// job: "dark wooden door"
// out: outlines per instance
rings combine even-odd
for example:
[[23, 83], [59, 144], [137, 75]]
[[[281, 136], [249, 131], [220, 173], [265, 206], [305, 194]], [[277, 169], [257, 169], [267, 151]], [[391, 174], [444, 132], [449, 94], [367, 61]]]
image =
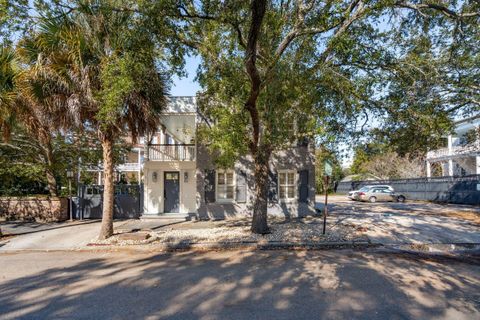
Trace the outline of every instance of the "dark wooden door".
[[164, 213], [178, 213], [180, 208], [179, 203], [179, 195], [180, 191], [179, 178], [179, 172], [164, 172]]

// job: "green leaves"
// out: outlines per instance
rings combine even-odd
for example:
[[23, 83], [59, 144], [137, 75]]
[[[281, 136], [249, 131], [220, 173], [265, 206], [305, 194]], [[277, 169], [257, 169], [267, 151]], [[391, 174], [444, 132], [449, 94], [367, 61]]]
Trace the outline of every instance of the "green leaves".
[[0, 46], [0, 131], [2, 131], [4, 140], [8, 140], [10, 134], [10, 130], [13, 125], [15, 118], [14, 105], [18, 93], [17, 80], [20, 75], [20, 70], [14, 52], [14, 50], [9, 47]]
[[117, 56], [107, 57], [100, 63], [100, 74], [101, 88], [98, 94], [98, 99], [100, 102], [100, 108], [96, 120], [106, 129], [112, 126], [115, 126], [117, 119], [123, 116], [124, 102], [129, 93], [135, 90], [135, 80], [131, 73], [131, 70], [135, 70], [138, 66], [129, 55], [119, 57]]

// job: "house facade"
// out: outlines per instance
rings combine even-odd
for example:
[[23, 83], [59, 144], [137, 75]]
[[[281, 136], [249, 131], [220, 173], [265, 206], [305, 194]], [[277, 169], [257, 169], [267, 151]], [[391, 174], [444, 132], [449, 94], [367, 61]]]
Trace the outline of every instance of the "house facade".
[[[201, 118], [198, 112], [195, 97], [171, 97], [166, 112], [162, 115], [160, 128], [153, 136], [141, 139], [123, 164], [116, 167], [117, 176], [126, 177], [128, 181], [142, 181], [144, 186], [143, 217], [153, 217], [161, 215], [191, 216], [201, 219], [221, 219], [241, 215], [251, 215], [254, 201], [254, 175], [252, 158], [248, 156], [242, 158], [231, 168], [225, 169], [216, 167], [206, 148], [197, 142], [196, 134]], [[278, 152], [272, 155], [269, 174], [270, 180], [268, 213], [273, 215], [288, 216], [301, 216], [314, 214], [315, 190], [314, 145], [303, 143]]]
[[455, 132], [447, 136], [447, 144], [444, 148], [428, 151], [426, 159], [427, 173], [427, 177], [432, 177], [432, 165], [440, 166], [441, 176], [460, 176], [480, 174], [480, 115], [475, 116], [455, 122]]

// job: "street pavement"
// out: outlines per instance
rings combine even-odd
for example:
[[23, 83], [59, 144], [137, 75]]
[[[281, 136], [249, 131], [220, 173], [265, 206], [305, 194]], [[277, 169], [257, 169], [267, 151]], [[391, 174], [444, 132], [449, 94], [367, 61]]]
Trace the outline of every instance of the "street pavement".
[[381, 253], [372, 250], [360, 251], [345, 250], [317, 251], [246, 251], [158, 253], [141, 253], [133, 251], [115, 252], [80, 252], [76, 251], [0, 253], [0, 319], [250, 319], [453, 319], [480, 319], [480, 257], [432, 257]]

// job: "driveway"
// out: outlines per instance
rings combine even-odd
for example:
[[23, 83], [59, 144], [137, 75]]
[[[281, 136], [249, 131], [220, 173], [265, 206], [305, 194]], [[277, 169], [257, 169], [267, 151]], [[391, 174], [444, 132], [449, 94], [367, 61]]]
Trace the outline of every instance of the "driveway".
[[[97, 238], [100, 230], [100, 220], [90, 220], [82, 222], [69, 222], [45, 224], [33, 223], [26, 223], [2, 222], [0, 225], [6, 235], [16, 235], [11, 238], [9, 237], [5, 240], [0, 240], [0, 251], [33, 250], [72, 250], [85, 248], [91, 241]], [[134, 220], [115, 221], [114, 226], [115, 232], [136, 230], [141, 229], [149, 229], [154, 230], [174, 223], [178, 223], [179, 219], [164, 219], [140, 220], [136, 219]]]
[[1, 268], [0, 285], [0, 319], [192, 319], [372, 319], [480, 319], [480, 267], [478, 257], [458, 259], [385, 254], [366, 251], [327, 251], [263, 251], [191, 252], [161, 254], [129, 252], [27, 252], [11, 254], [0, 253]]
[[[439, 243], [443, 244], [458, 243], [480, 243], [480, 207], [450, 204], [446, 205], [415, 201], [408, 201], [404, 203], [383, 202], [371, 203], [352, 201], [343, 196], [331, 196], [329, 200], [329, 216], [328, 223], [350, 225], [354, 226], [374, 243], [391, 244], [418, 243]], [[322, 207], [323, 197], [317, 197], [317, 206]]]

